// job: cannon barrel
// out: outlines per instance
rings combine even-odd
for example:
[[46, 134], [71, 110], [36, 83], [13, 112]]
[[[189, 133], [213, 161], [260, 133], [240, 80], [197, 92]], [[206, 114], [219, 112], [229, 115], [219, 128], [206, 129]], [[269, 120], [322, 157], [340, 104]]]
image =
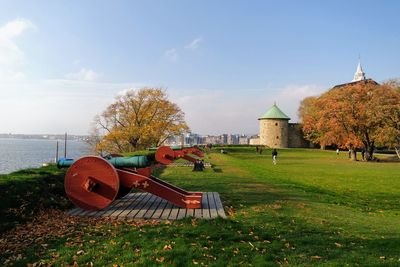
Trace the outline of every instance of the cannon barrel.
[[[167, 146], [170, 148], [174, 151], [185, 149], [195, 148], [199, 148], [196, 146], [183, 146], [177, 145], [175, 146]], [[156, 147], [148, 148], [149, 151], [157, 151], [160, 147], [164, 147], [162, 146], [158, 147]]]
[[[133, 167], [138, 168], [146, 167], [150, 164], [146, 156], [134, 156], [132, 157], [113, 157], [106, 160], [110, 163], [115, 167], [120, 168], [129, 168]], [[60, 168], [67, 168], [71, 166], [75, 161], [73, 159], [61, 158], [57, 163], [57, 167]]]

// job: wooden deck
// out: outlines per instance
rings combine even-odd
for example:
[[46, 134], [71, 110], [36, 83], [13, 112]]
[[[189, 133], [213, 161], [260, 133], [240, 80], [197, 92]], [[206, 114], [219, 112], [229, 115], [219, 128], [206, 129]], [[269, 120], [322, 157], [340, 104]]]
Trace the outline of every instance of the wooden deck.
[[188, 209], [180, 208], [157, 196], [147, 193], [131, 193], [120, 199], [116, 200], [108, 207], [102, 210], [96, 211], [87, 211], [77, 208], [71, 210], [66, 213], [69, 215], [75, 216], [98, 217], [103, 217], [112, 218], [120, 220], [148, 219], [161, 220], [177, 220], [186, 217], [193, 217], [201, 219], [211, 219], [219, 217], [226, 218], [222, 203], [218, 192], [203, 192], [202, 203], [202, 209]]

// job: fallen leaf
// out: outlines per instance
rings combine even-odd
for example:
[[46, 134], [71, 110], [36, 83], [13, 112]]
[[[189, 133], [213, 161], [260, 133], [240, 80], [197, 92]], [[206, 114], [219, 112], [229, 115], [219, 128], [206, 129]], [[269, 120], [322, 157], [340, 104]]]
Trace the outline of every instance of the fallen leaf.
[[156, 261], [161, 263], [164, 262], [165, 258], [163, 257], [159, 257], [161, 258], [156, 258]]
[[165, 245], [163, 248], [164, 251], [167, 251], [172, 249], [172, 246], [168, 244], [169, 245]]

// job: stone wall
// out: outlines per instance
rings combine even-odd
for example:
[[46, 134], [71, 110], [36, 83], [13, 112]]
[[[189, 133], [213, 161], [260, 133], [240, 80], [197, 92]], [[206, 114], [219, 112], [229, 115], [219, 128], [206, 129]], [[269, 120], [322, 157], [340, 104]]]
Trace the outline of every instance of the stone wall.
[[301, 129], [301, 124], [297, 123], [289, 123], [288, 128], [289, 135], [288, 138], [288, 143], [289, 147], [294, 148], [309, 148], [310, 146], [310, 142], [304, 139], [302, 130]]
[[288, 148], [288, 120], [270, 119], [262, 119], [264, 120], [259, 120], [260, 124], [260, 145], [265, 145], [272, 148]]

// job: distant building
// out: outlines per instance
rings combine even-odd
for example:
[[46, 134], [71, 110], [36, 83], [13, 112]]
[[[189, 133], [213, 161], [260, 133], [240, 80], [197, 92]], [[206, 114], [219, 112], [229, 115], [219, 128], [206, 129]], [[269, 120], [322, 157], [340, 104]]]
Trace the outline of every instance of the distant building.
[[248, 145], [249, 143], [249, 138], [247, 136], [243, 135], [239, 137], [239, 144], [242, 145]]
[[[289, 123], [290, 118], [281, 110], [277, 107], [276, 102], [266, 113], [259, 118], [260, 131], [258, 144], [263, 145], [274, 148], [302, 147], [309, 147], [309, 143], [305, 140], [301, 131], [301, 126], [297, 123]], [[256, 144], [256, 141], [251, 142]]]
[[371, 79], [367, 79], [365, 74], [363, 71], [361, 64], [361, 62], [359, 62], [357, 68], [356, 72], [355, 72], [353, 80], [351, 82], [337, 85], [332, 88], [338, 88], [350, 85], [354, 85], [356, 84], [363, 83], [373, 85], [377, 85], [379, 84], [375, 81]]
[[232, 134], [228, 136], [228, 144], [232, 145], [239, 144], [239, 140], [240, 136], [237, 134]]

